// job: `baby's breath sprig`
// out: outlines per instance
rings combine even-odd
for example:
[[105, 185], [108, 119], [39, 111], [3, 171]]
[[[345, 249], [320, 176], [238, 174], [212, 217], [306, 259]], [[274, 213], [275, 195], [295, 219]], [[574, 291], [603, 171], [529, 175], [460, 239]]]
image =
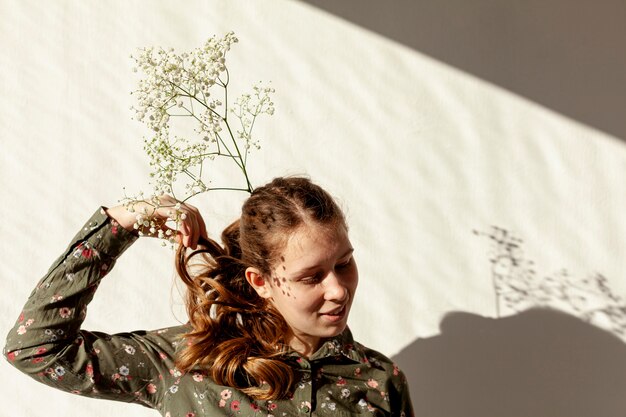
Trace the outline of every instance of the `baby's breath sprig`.
[[[162, 206], [159, 196], [170, 194], [180, 205], [198, 194], [214, 190], [233, 190], [251, 193], [253, 190], [247, 169], [248, 155], [252, 148], [260, 149], [259, 140], [251, 133], [257, 119], [261, 114], [273, 115], [274, 104], [271, 98], [274, 89], [261, 83], [254, 86], [253, 91], [236, 99], [230, 108], [228, 91], [230, 75], [226, 65], [226, 55], [233, 44], [239, 42], [232, 31], [221, 38], [213, 37], [207, 40], [203, 46], [190, 52], [177, 53], [172, 49], [148, 47], [140, 49], [138, 55], [130, 57], [137, 63], [133, 70], [144, 74], [134, 94], [138, 103], [130, 108], [135, 112], [134, 118], [146, 124], [152, 133], [150, 137], [144, 138], [144, 149], [150, 160], [152, 184], [155, 192], [147, 199], [141, 194], [123, 199], [127, 209], [132, 211], [139, 201], [148, 202], [153, 212], [138, 213], [136, 227], [139, 232], [169, 239], [174, 238], [162, 231], [163, 226], [153, 220], [151, 214], [161, 207], [168, 207], [172, 209], [171, 221], [179, 223], [181, 213], [176, 207]], [[208, 175], [208, 162], [218, 159], [231, 160], [243, 175], [243, 185], [213, 186]], [[190, 124], [193, 128], [192, 138], [184, 128]]]

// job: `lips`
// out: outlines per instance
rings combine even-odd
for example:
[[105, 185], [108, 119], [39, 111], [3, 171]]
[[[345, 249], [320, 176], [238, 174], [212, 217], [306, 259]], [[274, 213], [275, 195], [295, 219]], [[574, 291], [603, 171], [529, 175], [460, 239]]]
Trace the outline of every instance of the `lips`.
[[321, 316], [326, 320], [332, 322], [337, 322], [341, 321], [345, 317], [347, 309], [345, 304], [344, 306], [326, 313], [322, 313]]
[[326, 315], [337, 315], [341, 313], [342, 313], [345, 308], [345, 305], [344, 305], [328, 312], [322, 313], [319, 314]]

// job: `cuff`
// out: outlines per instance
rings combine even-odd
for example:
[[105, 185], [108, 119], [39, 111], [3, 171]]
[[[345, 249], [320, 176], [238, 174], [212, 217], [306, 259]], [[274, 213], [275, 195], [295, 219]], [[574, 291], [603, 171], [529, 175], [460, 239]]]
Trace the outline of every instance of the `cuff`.
[[86, 240], [97, 250], [104, 253], [110, 257], [115, 258], [119, 257], [138, 237], [121, 226], [113, 219], [107, 216], [105, 207], [100, 207], [85, 224], [79, 233], [77, 237], [79, 241]]

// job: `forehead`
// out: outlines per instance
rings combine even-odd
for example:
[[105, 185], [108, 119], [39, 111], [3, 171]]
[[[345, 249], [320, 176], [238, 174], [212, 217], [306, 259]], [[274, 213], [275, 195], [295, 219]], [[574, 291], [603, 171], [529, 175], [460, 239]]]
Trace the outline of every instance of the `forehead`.
[[342, 225], [327, 226], [313, 225], [308, 224], [296, 229], [289, 237], [282, 252], [280, 259], [280, 263], [287, 267], [292, 266], [313, 266], [317, 263], [322, 263], [326, 261], [333, 260], [342, 255], [351, 248], [351, 244], [349, 240], [346, 228]]

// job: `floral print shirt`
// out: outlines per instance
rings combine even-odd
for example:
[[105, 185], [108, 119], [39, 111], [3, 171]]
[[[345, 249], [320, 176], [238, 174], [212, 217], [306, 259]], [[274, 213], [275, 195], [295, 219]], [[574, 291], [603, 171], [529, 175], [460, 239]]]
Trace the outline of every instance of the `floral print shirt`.
[[328, 340], [308, 359], [293, 352], [289, 358], [296, 371], [297, 381], [291, 398], [277, 401], [255, 401], [236, 389], [218, 385], [202, 370], [183, 373], [174, 366], [176, 350], [182, 342], [179, 336], [189, 330], [186, 325], [151, 331], [138, 331], [110, 335], [81, 329], [87, 308], [101, 280], [112, 268], [116, 260], [137, 238], [107, 216], [102, 207], [88, 221], [32, 292], [13, 329], [9, 332], [4, 353], [8, 361], [20, 370], [43, 383], [78, 395], [136, 403], [156, 409], [165, 417], [242, 416], [269, 417], [304, 416], [412, 416], [412, 409], [405, 376], [388, 358], [355, 342], [348, 329], [338, 336]]

